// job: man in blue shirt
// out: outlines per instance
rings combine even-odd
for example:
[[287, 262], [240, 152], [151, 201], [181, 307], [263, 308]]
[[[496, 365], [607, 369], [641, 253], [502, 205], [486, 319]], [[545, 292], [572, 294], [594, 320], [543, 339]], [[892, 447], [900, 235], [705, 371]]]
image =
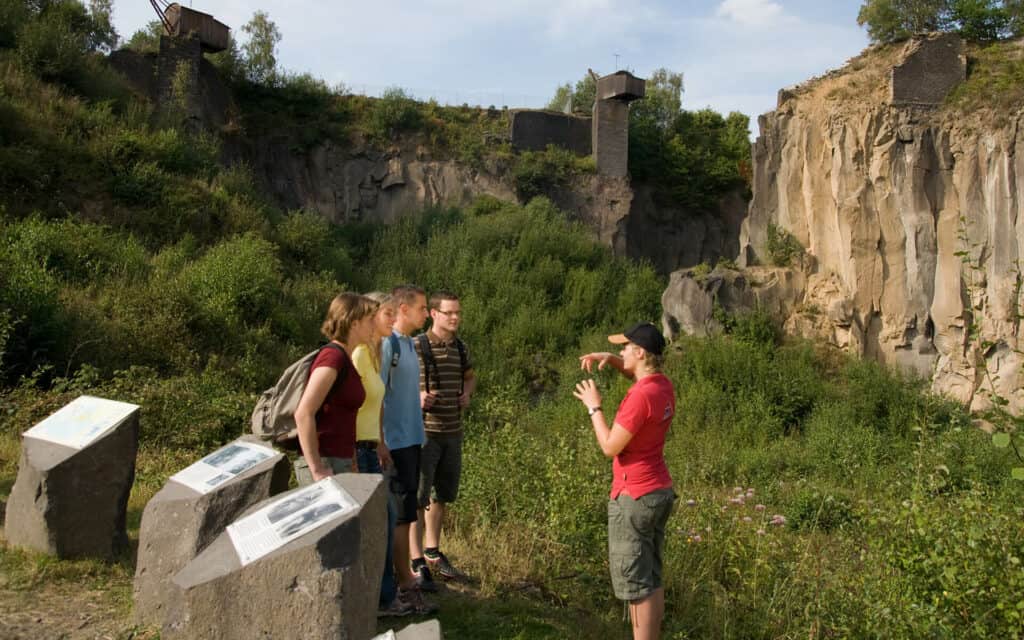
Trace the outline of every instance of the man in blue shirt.
[[390, 487], [400, 504], [393, 536], [393, 553], [399, 588], [399, 598], [413, 605], [418, 613], [428, 613], [436, 610], [436, 606], [423, 601], [410, 565], [410, 525], [417, 520], [417, 491], [419, 482], [421, 449], [425, 439], [419, 384], [419, 361], [411, 334], [423, 327], [428, 314], [426, 297], [423, 289], [412, 285], [403, 285], [392, 290], [397, 315], [392, 335], [383, 340], [381, 355], [381, 376], [386, 386], [382, 412], [383, 436], [391, 455], [394, 469]]

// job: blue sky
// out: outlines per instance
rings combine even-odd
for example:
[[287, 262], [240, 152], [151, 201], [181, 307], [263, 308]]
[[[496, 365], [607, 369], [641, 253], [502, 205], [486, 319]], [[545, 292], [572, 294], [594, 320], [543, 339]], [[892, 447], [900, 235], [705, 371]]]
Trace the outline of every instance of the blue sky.
[[[400, 86], [423, 98], [434, 97], [443, 103], [543, 107], [560, 83], [580, 79], [589, 67], [602, 74], [615, 70], [616, 62], [643, 77], [661, 66], [684, 73], [683, 108], [694, 109], [709, 106], [724, 113], [736, 110], [751, 116], [752, 133], [756, 134], [756, 115], [774, 109], [777, 90], [840, 66], [867, 46], [866, 33], [855, 23], [860, 0], [683, 0], [662, 2], [603, 0], [442, 0], [354, 2], [350, 1], [270, 0], [254, 3], [231, 0], [193, 0], [192, 8], [212, 14], [233, 29], [237, 40], [246, 38], [240, 27], [258, 10], [265, 10], [283, 33], [278, 52], [279, 65], [291, 71], [308, 72], [333, 84], [341, 82], [355, 92], [375, 95], [388, 86]], [[114, 0], [115, 24], [125, 38], [156, 16], [146, 2]]]

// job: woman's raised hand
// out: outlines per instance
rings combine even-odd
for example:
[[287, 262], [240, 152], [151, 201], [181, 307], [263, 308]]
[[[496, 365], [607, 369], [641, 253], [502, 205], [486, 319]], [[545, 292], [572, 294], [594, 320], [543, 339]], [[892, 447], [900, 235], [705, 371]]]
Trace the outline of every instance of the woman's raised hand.
[[598, 370], [602, 370], [608, 363], [613, 354], [606, 352], [595, 352], [580, 356], [580, 360], [581, 370], [586, 370], [588, 373], [592, 371], [593, 362], [597, 362]]
[[588, 409], [592, 409], [601, 405], [601, 397], [595, 383], [591, 378], [577, 383], [574, 391], [573, 396], [580, 400]]

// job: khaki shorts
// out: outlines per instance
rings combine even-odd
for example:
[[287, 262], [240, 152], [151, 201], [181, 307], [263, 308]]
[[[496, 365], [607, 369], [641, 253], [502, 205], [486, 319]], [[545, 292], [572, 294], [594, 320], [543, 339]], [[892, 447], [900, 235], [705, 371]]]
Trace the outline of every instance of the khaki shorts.
[[612, 584], [615, 595], [618, 599], [632, 601], [644, 599], [662, 586], [662, 558], [666, 524], [675, 500], [675, 494], [671, 488], [657, 490], [635, 499], [623, 494], [608, 502], [609, 565]]
[[[304, 457], [300, 455], [293, 463], [297, 484], [303, 486], [313, 484], [313, 478], [306, 461]], [[338, 458], [323, 456], [321, 458], [322, 462], [332, 470], [332, 474], [345, 473], [352, 472], [353, 467], [351, 458]]]

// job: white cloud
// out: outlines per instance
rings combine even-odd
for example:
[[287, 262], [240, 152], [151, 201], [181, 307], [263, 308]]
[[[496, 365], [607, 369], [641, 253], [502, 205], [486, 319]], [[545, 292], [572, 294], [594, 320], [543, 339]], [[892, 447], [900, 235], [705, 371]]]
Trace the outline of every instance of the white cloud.
[[723, 0], [716, 11], [716, 15], [748, 27], [768, 26], [779, 21], [785, 17], [783, 8], [779, 3], [768, 0]]

